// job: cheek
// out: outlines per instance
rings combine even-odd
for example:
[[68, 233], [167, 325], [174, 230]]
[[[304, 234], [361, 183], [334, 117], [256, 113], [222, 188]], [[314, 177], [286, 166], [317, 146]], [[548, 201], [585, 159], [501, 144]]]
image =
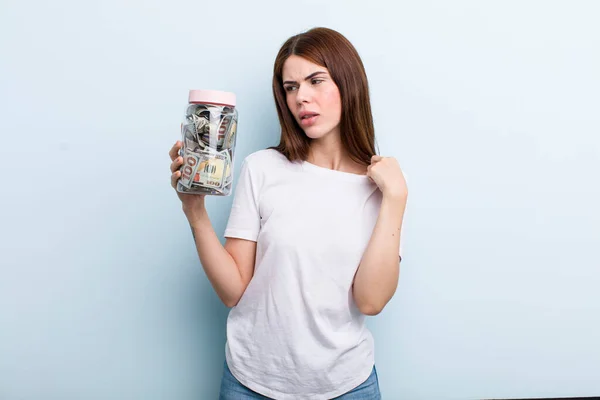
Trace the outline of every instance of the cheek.
[[323, 93], [322, 99], [323, 103], [327, 108], [331, 116], [338, 118], [341, 114], [341, 98], [337, 87], [333, 87]]
[[296, 106], [296, 104], [295, 100], [292, 95], [286, 95], [286, 103], [288, 107], [288, 108], [294, 115], [296, 114], [295, 110]]

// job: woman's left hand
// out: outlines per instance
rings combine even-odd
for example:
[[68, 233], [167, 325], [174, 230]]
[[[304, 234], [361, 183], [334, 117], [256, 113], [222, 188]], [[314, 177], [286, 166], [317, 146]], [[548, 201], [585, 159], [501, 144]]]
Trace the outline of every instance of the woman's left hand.
[[399, 164], [395, 158], [391, 157], [382, 157], [375, 154], [371, 159], [371, 165], [368, 166], [367, 172], [367, 176], [377, 185], [384, 195], [400, 198], [404, 200], [408, 197], [408, 191], [405, 179]]

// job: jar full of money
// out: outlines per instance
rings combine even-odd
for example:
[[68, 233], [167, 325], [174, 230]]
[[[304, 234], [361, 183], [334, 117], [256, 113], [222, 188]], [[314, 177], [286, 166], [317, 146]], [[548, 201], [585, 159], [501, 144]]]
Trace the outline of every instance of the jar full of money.
[[227, 196], [231, 194], [238, 114], [236, 108], [236, 97], [234, 93], [210, 90], [190, 90], [184, 118], [181, 127], [181, 131], [183, 146], [181, 151], [183, 159], [183, 164], [180, 170], [181, 177], [177, 185], [177, 192], [207, 195]]

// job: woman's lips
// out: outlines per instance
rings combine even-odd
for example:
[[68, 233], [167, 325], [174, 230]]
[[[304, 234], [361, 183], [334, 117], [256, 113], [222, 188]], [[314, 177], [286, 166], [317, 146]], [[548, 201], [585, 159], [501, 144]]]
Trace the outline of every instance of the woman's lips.
[[317, 114], [309, 116], [302, 118], [301, 118], [300, 122], [303, 127], [309, 127], [315, 124], [319, 116], [320, 115]]

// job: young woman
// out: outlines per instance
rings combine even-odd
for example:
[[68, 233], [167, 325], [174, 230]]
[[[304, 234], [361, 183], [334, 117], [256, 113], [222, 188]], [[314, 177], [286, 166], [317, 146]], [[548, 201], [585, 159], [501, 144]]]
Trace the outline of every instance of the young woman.
[[[243, 161], [225, 234], [226, 242], [222, 247], [207, 215], [203, 196], [178, 193], [185, 214], [191, 226], [201, 263], [216, 293], [231, 310], [227, 322], [226, 360], [221, 386], [221, 399], [380, 399], [380, 394], [374, 360], [373, 337], [365, 325], [365, 315], [377, 315], [394, 295], [399, 276], [401, 230], [408, 194], [405, 178], [395, 158], [376, 156], [374, 133], [366, 73], [360, 57], [350, 42], [338, 32], [324, 28], [316, 28], [287, 39], [278, 54], [274, 66], [273, 90], [281, 128], [281, 139], [278, 146], [253, 152]], [[182, 144], [178, 141], [170, 151], [173, 188], [177, 183], [182, 159], [179, 154]]]

